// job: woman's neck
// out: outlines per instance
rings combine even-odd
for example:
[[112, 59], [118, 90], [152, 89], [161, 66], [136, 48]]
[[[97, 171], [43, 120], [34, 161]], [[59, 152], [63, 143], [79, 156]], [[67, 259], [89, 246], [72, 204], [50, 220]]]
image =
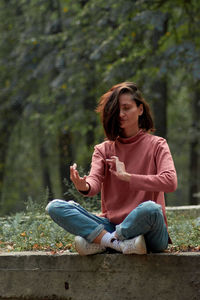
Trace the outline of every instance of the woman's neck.
[[124, 138], [129, 138], [134, 136], [139, 132], [140, 128], [139, 127], [134, 129], [128, 130], [123, 130], [120, 136]]

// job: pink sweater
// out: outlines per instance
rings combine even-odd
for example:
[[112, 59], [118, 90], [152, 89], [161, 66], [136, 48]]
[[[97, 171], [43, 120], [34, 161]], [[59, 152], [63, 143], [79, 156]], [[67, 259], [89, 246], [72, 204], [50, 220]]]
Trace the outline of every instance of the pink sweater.
[[[90, 186], [90, 190], [87, 196], [92, 196], [101, 191], [101, 202], [102, 212], [100, 216], [105, 217], [115, 224], [121, 223], [128, 214], [142, 202], [150, 200], [154, 201], [162, 206], [165, 222], [167, 224], [165, 209], [165, 204], [164, 193], [173, 192], [177, 186], [177, 177], [172, 157], [167, 143], [165, 139], [152, 135], [140, 130], [136, 136], [129, 138], [118, 138], [115, 142], [107, 141], [95, 146], [95, 150], [93, 154], [91, 168], [87, 181]], [[109, 166], [106, 160], [114, 155], [118, 156], [120, 161], [125, 162], [126, 171], [131, 175], [131, 179], [130, 183], [124, 181], [119, 179], [114, 175], [109, 172]]]

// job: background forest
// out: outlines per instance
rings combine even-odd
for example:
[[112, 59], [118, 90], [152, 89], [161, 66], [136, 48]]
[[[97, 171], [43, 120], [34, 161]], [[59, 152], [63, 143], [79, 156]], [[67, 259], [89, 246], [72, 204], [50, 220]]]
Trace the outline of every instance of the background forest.
[[179, 187], [175, 193], [167, 195], [167, 205], [200, 204], [200, 118], [200, 2], [196, 0], [126, 0], [0, 0], [0, 216], [24, 209], [24, 202], [28, 199], [39, 203], [47, 195], [48, 199], [61, 197], [67, 199], [68, 195], [64, 195], [67, 190], [65, 179], [69, 180], [69, 165], [75, 162], [88, 173], [94, 145], [103, 141], [104, 136], [98, 117], [94, 112], [99, 98], [106, 90], [116, 83], [124, 81], [135, 81], [143, 92], [144, 97], [151, 103], [157, 134], [167, 139], [174, 159], [178, 175]]

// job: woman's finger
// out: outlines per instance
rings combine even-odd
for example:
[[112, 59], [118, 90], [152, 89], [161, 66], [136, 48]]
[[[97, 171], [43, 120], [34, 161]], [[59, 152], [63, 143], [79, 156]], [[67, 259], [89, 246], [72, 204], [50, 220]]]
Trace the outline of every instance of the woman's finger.
[[107, 162], [110, 164], [115, 164], [116, 162], [116, 157], [112, 157], [108, 159], [106, 159], [106, 163]]
[[77, 168], [77, 164], [75, 162], [72, 167], [75, 169]]
[[70, 178], [73, 182], [75, 178], [74, 171], [75, 171], [73, 167], [71, 165], [70, 168]]
[[72, 178], [70, 178], [73, 182], [79, 179], [79, 174], [77, 170], [72, 166], [70, 168], [70, 177]]
[[111, 158], [115, 159], [116, 162], [120, 161], [118, 160], [120, 159], [116, 156], [111, 156]]
[[113, 159], [106, 159], [106, 162], [109, 164], [115, 164], [115, 160]]
[[77, 170], [74, 170], [75, 179], [76, 181], [80, 181], [81, 177], [80, 178], [79, 174]]
[[76, 164], [72, 164], [74, 165], [70, 166], [70, 178], [71, 180], [75, 186], [77, 190], [87, 190], [87, 184], [86, 180], [87, 176], [85, 175], [82, 177], [80, 177], [79, 172], [76, 170], [77, 166]]

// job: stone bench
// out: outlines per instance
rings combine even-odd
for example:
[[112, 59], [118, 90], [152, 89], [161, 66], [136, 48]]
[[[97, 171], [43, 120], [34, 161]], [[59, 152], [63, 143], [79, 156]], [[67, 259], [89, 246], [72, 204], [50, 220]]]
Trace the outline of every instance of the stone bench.
[[170, 213], [181, 214], [185, 215], [186, 216], [195, 217], [193, 218], [200, 217], [200, 205], [191, 205], [189, 206], [180, 206], [166, 207], [166, 211]]
[[0, 253], [0, 299], [20, 300], [25, 299], [35, 300], [39, 299], [43, 300], [47, 299], [72, 300], [124, 300], [129, 299], [134, 300], [147, 300], [151, 299], [156, 300], [200, 300], [200, 252], [182, 253], [165, 253], [142, 255], [100, 254], [92, 256], [81, 257], [77, 254], [64, 253], [52, 255], [51, 253], [39, 252], [21, 252], [19, 253]]

